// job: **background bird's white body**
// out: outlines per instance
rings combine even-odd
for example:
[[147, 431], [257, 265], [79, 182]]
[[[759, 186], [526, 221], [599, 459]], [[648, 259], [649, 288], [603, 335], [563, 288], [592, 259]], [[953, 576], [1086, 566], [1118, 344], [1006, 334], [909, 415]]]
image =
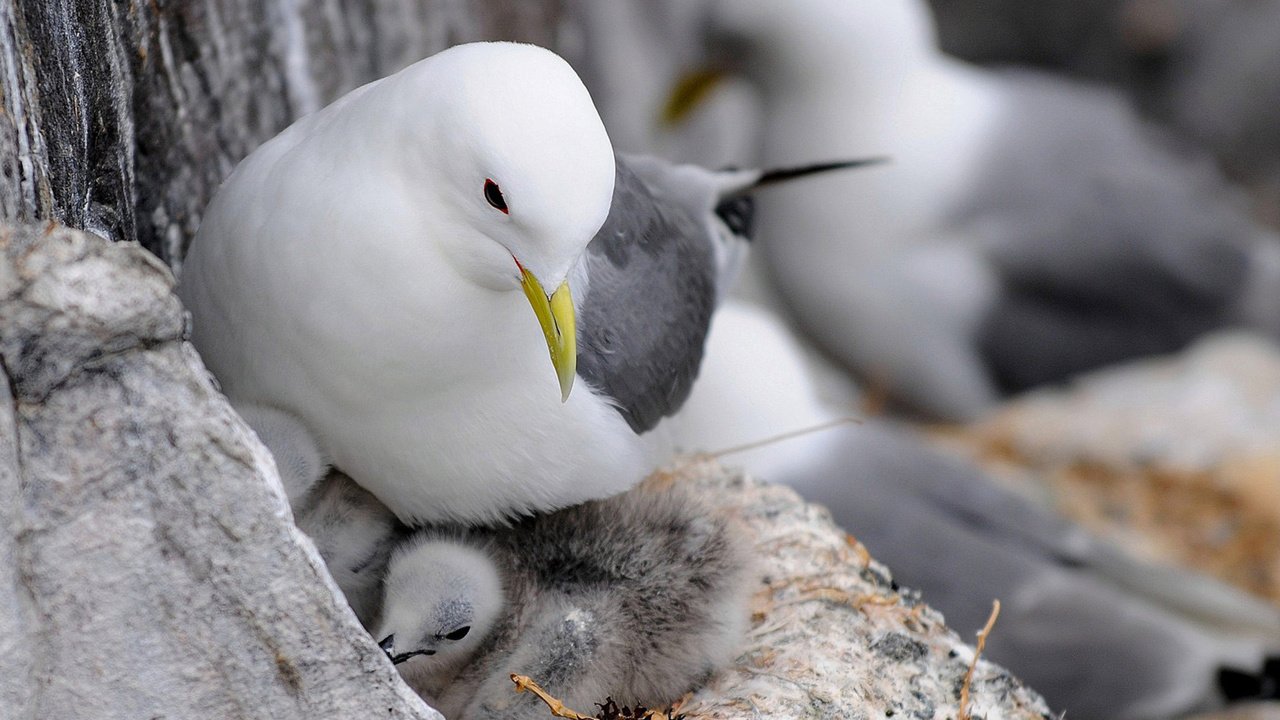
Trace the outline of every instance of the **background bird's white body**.
[[[858, 394], [850, 381], [837, 371], [820, 363], [776, 314], [743, 300], [731, 299], [718, 309], [709, 333], [700, 378], [671, 427], [682, 452], [718, 452], [829, 424], [854, 415]], [[744, 467], [752, 476], [771, 481], [793, 480], [804, 475], [803, 468], [828, 451], [829, 443], [843, 443], [849, 426], [838, 426], [796, 437], [768, 443], [748, 451], [731, 453], [721, 460], [727, 465]]]
[[920, 3], [809, 2], [768, 23], [758, 2], [725, 2], [712, 5], [714, 22], [732, 36], [751, 38], [744, 54], [747, 74], [761, 84], [765, 118], [761, 140], [764, 163], [808, 161], [821, 157], [888, 156], [884, 166], [778, 189], [760, 196], [761, 251], [782, 296], [810, 335], [873, 382], [910, 386], [911, 399], [951, 416], [969, 416], [994, 402], [996, 394], [969, 340], [997, 294], [994, 277], [951, 232], [943, 232], [944, 222], [981, 173], [1005, 102], [998, 88], [977, 73], [942, 58], [933, 46], [933, 30], [927, 10]]
[[[509, 138], [534, 157], [509, 160], [502, 149], [458, 189], [451, 181], [468, 173], [467, 109], [442, 107], [461, 83], [528, 85], [529, 77], [504, 82], [493, 75], [458, 67], [478, 46], [455, 48], [358, 90], [299, 122], [255, 152], [238, 167], [211, 204], [184, 267], [181, 293], [193, 316], [193, 341], [231, 399], [284, 409], [302, 419], [334, 463], [406, 520], [494, 521], [510, 514], [557, 507], [623, 490], [647, 473], [655, 456], [606, 402], [581, 388], [563, 404], [538, 323], [519, 287], [511, 248], [477, 235], [476, 226], [502, 241], [505, 226], [490, 232], [482, 223], [505, 221], [479, 197], [485, 174], [520, 161], [535, 167], [547, 184], [575, 182], [601, 187], [568, 190], [558, 217], [530, 219], [534, 231], [579, 238], [579, 253], [604, 219], [612, 186], [612, 153], [585, 91], [562, 60], [533, 46], [487, 45], [549, 76], [534, 87], [506, 88], [554, 106], [526, 123], [562, 122], [565, 127], [540, 138], [549, 148], [527, 149], [539, 136]], [[608, 158], [578, 162], [576, 179], [555, 162], [557, 132], [575, 134], [578, 146], [602, 143]], [[552, 247], [543, 262], [531, 250], [521, 261], [550, 282], [578, 259]], [[522, 188], [515, 179], [503, 180], [514, 216], [549, 192], [533, 178]], [[461, 95], [487, 92], [464, 84]]]
[[[805, 243], [834, 244], [844, 253], [848, 244], [830, 221], [832, 200], [841, 196], [857, 208], [856, 216], [845, 218], [866, 235], [856, 246], [866, 251], [899, 245], [903, 236], [925, 241], [979, 174], [1003, 109], [1000, 88], [979, 72], [943, 58], [934, 46], [931, 18], [921, 4], [900, 0], [892, 3], [809, 1], [774, 21], [755, 17], [757, 2], [723, 2], [714, 6], [713, 23], [728, 33], [752, 38], [743, 58], [746, 72], [762, 88], [767, 120], [762, 127], [765, 164], [847, 157], [887, 157], [891, 161], [871, 171], [823, 178], [821, 186], [787, 188], [768, 204], [780, 208], [771, 222], [797, 236], [803, 222]], [[770, 22], [767, 31], [755, 23]]]

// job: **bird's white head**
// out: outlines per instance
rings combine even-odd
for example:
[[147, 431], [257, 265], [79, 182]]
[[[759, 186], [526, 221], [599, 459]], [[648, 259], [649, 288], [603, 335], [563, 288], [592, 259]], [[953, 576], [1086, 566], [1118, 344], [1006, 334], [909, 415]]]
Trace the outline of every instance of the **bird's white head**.
[[613, 147], [587, 90], [571, 67], [554, 53], [532, 45], [509, 43], [475, 43], [449, 48], [387, 79], [374, 89], [379, 116], [369, 120], [392, 133], [393, 159], [419, 210], [419, 226], [431, 235], [449, 265], [465, 280], [494, 291], [524, 289], [543, 329], [565, 398], [571, 386], [576, 355], [574, 315], [568, 280], [581, 255], [608, 215], [615, 176]]
[[903, 63], [911, 64], [937, 53], [933, 19], [925, 0], [794, 0], [783, 6], [759, 0], [716, 0], [708, 5], [707, 27], [714, 39], [728, 46], [729, 64], [740, 65], [758, 80], [785, 86], [862, 72], [881, 72]]
[[424, 679], [456, 667], [470, 657], [489, 633], [505, 603], [502, 583], [493, 559], [482, 551], [458, 541], [427, 536], [411, 542], [396, 552], [389, 564], [384, 582], [384, 597], [380, 624], [375, 637], [381, 638], [380, 645], [402, 672]]
[[570, 66], [554, 53], [532, 45], [509, 43], [474, 43], [451, 48], [424, 61], [420, 74], [408, 69], [402, 84], [413, 84], [419, 75], [427, 75], [430, 96], [421, 99], [435, 126], [424, 167], [433, 173], [432, 188], [450, 201], [442, 205], [455, 211], [454, 227], [471, 237], [457, 237], [449, 258], [468, 276], [491, 287], [518, 287], [519, 273], [513, 258], [548, 285], [562, 281], [608, 214], [614, 180], [614, 158], [611, 143], [587, 90]]

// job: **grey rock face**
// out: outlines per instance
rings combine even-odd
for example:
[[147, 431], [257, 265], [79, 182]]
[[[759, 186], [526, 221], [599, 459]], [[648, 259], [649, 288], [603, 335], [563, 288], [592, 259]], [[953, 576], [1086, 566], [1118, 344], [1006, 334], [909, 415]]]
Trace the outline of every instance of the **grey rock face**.
[[169, 3], [107, 0], [20, 0], [0, 3], [0, 94], [5, 112], [0, 114], [0, 217], [23, 221], [53, 218], [111, 239], [138, 241], [176, 268], [209, 198], [238, 161], [298, 117], [320, 107], [353, 88], [461, 41], [503, 38], [554, 46], [555, 1], [494, 0], [480, 3], [397, 0], [352, 3], [339, 0], [211, 0]]
[[112, 244], [64, 228], [0, 228], [0, 354], [5, 384], [0, 395], [0, 702], [5, 718], [275, 718], [351, 717], [438, 718], [406, 688], [342, 601], [313, 549], [294, 528], [270, 457], [215, 390], [194, 352], [182, 339], [185, 317], [172, 291], [172, 277], [158, 260], [134, 244]]

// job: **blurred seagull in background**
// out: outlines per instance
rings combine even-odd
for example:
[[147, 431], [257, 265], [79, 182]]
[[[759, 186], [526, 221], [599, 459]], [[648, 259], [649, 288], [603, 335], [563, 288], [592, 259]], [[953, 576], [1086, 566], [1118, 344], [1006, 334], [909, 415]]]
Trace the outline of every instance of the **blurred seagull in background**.
[[753, 167], [759, 165], [757, 149], [760, 119], [759, 96], [754, 86], [744, 79], [718, 75], [715, 82], [690, 86], [700, 94], [695, 102], [683, 103], [678, 127], [664, 117], [664, 102], [670, 93], [673, 79], [706, 56], [702, 28], [707, 0], [567, 0], [567, 14], [581, 22], [581, 38], [570, 35], [563, 54], [576, 69], [595, 100], [616, 151], [647, 154], [710, 167]]
[[669, 457], [671, 440], [657, 425], [682, 405], [697, 374], [711, 313], [737, 269], [752, 219], [748, 191], [759, 185], [860, 163], [835, 163], [796, 170], [715, 172], [614, 153], [587, 91], [563, 59], [538, 47], [507, 43], [459, 45], [357, 90], [287, 129], [246, 158], [214, 197], [185, 262], [180, 292], [193, 317], [193, 342], [234, 403], [284, 410], [313, 434], [318, 451], [408, 523], [452, 521], [486, 523], [620, 493]]
[[[1129, 357], [1175, 350], [1208, 329], [1237, 322], [1275, 332], [1280, 285], [1280, 242], [1249, 219], [1242, 198], [1204, 157], [1186, 154], [1139, 119], [1119, 94], [1030, 73], [985, 71], [948, 59], [936, 47], [931, 17], [924, 0], [798, 0], [785, 8], [753, 0], [716, 0], [708, 4], [707, 33], [718, 49], [720, 68], [754, 80], [764, 103], [763, 160], [821, 155], [888, 155], [893, 162], [869, 172], [797, 184], [760, 196], [762, 253], [780, 294], [804, 331], [835, 357], [904, 404], [935, 417], [960, 420], [979, 416], [1001, 396]], [[690, 76], [696, 84], [708, 82], [705, 68]]]
[[826, 443], [807, 467], [795, 466], [778, 480], [792, 485], [808, 500], [826, 505], [836, 519], [893, 570], [896, 581], [922, 592], [926, 602], [943, 612], [949, 626], [962, 633], [982, 627], [994, 597], [1001, 600], [1000, 630], [988, 638], [986, 653], [1046, 696], [1051, 707], [1079, 719], [1155, 720], [1216, 708], [1274, 682], [1280, 645], [1280, 608], [1198, 573], [1152, 564], [1133, 557], [1066, 520], [1003, 487], [972, 464], [931, 450], [924, 438], [903, 426], [879, 420], [814, 437]]

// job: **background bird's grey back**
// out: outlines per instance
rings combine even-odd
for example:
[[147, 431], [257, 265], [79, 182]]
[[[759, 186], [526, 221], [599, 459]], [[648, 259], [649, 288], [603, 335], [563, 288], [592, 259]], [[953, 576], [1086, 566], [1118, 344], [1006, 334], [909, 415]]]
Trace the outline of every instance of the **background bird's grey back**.
[[1122, 97], [1110, 90], [1072, 85], [1037, 74], [1011, 71], [1003, 74], [1013, 98], [1004, 129], [957, 221], [981, 241], [1002, 282], [1005, 297], [993, 309], [978, 340], [984, 355], [1004, 389], [1015, 391], [1068, 377], [1081, 371], [1130, 358], [1178, 350], [1203, 332], [1228, 322], [1248, 271], [1247, 245], [1257, 232], [1237, 191], [1230, 188], [1207, 156], [1177, 145], [1169, 136], [1138, 120]]
[[1222, 3], [1200, 2], [1207, 7], [1198, 14], [1212, 16], [1205, 18], [1194, 16], [1184, 22], [1184, 30], [1164, 78], [1154, 111], [1162, 117], [1170, 117], [1175, 125], [1216, 152], [1233, 173], [1255, 180], [1280, 181], [1280, 94], [1280, 43], [1276, 42], [1280, 26], [1280, 3], [1273, 0], [1248, 0]]

